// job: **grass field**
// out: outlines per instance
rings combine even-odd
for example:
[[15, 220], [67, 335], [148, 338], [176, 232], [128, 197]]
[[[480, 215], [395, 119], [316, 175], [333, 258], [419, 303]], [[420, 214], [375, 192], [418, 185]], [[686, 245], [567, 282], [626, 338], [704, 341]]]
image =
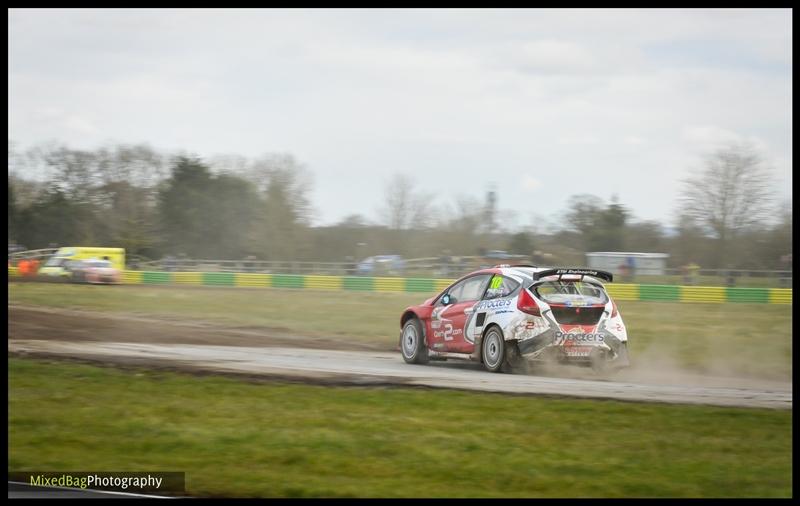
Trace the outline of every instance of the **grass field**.
[[187, 492], [195, 496], [432, 497], [791, 497], [791, 411], [548, 399], [452, 391], [295, 385], [132, 369], [124, 370], [69, 363], [9, 358], [9, 471], [77, 470], [186, 471]]
[[[26, 283], [9, 283], [9, 303], [36, 305], [186, 318], [229, 324], [287, 328], [297, 333], [340, 336], [379, 343], [392, 350], [397, 342], [400, 315], [405, 307], [421, 302], [429, 295], [421, 294], [368, 292], [363, 293], [299, 290], [180, 287], [108, 286]], [[638, 301], [619, 301], [618, 306], [628, 328], [633, 361], [644, 358], [655, 365], [680, 367], [694, 372], [739, 375], [787, 380], [791, 378], [792, 324], [791, 305], [644, 302]]]

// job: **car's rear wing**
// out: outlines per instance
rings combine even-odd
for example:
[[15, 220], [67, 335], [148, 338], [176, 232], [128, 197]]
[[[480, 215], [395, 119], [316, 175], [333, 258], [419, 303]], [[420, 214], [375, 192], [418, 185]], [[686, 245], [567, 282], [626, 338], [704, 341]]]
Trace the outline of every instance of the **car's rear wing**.
[[610, 272], [583, 268], [556, 268], [533, 273], [533, 278], [534, 282], [542, 278], [553, 276], [557, 275], [559, 280], [566, 275], [580, 275], [582, 280], [584, 276], [589, 276], [604, 280], [608, 282], [613, 282], [613, 276]]

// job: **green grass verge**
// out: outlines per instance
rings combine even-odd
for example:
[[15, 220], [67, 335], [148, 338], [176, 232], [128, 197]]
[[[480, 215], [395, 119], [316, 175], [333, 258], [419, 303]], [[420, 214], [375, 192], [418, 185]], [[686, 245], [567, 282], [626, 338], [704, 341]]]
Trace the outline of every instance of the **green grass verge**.
[[[278, 289], [100, 286], [33, 283], [9, 283], [9, 303], [145, 314], [203, 320], [228, 324], [279, 327], [311, 335], [340, 336], [378, 343], [392, 350], [396, 344], [401, 313], [405, 307], [422, 302], [429, 295], [419, 294], [368, 292], [360, 293]], [[792, 327], [791, 306], [762, 304], [668, 303], [664, 302], [619, 301], [618, 305], [628, 328], [631, 354], [634, 360], [644, 357], [650, 362], [683, 368], [702, 373], [739, 375], [786, 380], [791, 378]]]
[[42, 360], [9, 358], [9, 471], [120, 470], [186, 472], [187, 492], [197, 496], [428, 497], [789, 497], [791, 493], [791, 411], [746, 409], [555, 399], [450, 391], [297, 385], [142, 370], [126, 370]]
[[[614, 280], [621, 283], [630, 283], [653, 284], [707, 286], [729, 286], [729, 279], [725, 276], [697, 276], [692, 282], [688, 283], [682, 275], [643, 275], [623, 280], [622, 277], [618, 277]], [[767, 277], [747, 276], [741, 276], [735, 278], [733, 286], [738, 287], [759, 288], [757, 287], [778, 288], [791, 288], [791, 277], [784, 281], [780, 277], [774, 276]]]

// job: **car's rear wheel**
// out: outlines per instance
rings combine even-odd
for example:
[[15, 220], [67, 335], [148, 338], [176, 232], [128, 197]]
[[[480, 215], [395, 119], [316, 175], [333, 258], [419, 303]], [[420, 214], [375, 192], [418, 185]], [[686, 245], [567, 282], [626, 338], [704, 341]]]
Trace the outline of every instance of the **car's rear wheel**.
[[491, 327], [486, 333], [482, 342], [482, 358], [485, 368], [491, 372], [499, 372], [503, 367], [505, 360], [506, 347], [504, 338], [500, 329], [496, 327]]
[[401, 351], [405, 362], [409, 363], [424, 364], [428, 362], [428, 355], [426, 346], [424, 340], [421, 323], [417, 318], [411, 318], [403, 326], [401, 338]]

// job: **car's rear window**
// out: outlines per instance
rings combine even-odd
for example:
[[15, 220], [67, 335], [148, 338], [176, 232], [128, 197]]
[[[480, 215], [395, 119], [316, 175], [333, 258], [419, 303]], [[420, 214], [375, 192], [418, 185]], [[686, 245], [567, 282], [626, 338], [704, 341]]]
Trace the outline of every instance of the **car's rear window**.
[[597, 285], [580, 281], [567, 281], [562, 280], [556, 281], [545, 282], [532, 288], [538, 297], [549, 304], [584, 305], [591, 305], [604, 304], [608, 301], [608, 297], [603, 288]]

